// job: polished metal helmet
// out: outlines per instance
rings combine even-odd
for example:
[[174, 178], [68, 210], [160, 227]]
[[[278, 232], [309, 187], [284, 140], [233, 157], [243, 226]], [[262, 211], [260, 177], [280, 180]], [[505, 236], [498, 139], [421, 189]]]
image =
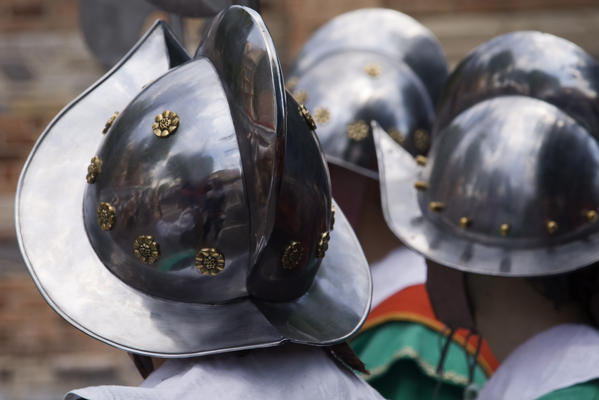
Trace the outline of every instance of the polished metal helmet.
[[183, 357], [275, 345], [288, 341], [314, 345], [326, 345], [345, 340], [360, 327], [369, 309], [371, 286], [368, 265], [347, 220], [338, 208], [335, 215], [327, 169], [308, 113], [285, 92], [279, 64], [270, 36], [257, 12], [236, 5], [217, 15], [193, 60], [177, 42], [163, 22], [155, 24], [136, 46], [108, 73], [62, 111], [41, 136], [24, 167], [18, 187], [16, 203], [17, 236], [29, 271], [44, 297], [57, 312], [79, 329], [113, 346], [141, 354], [168, 357]]
[[305, 105], [312, 113], [318, 127], [317, 132], [328, 161], [369, 177], [377, 178], [376, 155], [370, 129], [370, 121], [376, 121], [398, 142], [414, 156], [427, 154], [430, 144], [429, 132], [434, 118], [433, 105], [441, 86], [447, 75], [447, 64], [437, 40], [426, 28], [410, 17], [392, 10], [382, 9], [364, 9], [347, 13], [337, 17], [319, 29], [307, 42], [294, 63], [287, 85], [297, 100]]
[[[596, 78], [597, 64], [587, 55], [561, 39], [555, 40], [557, 51], [549, 45], [548, 36], [538, 33], [519, 33], [504, 38], [513, 45], [495, 53], [496, 46], [488, 44], [481, 46], [492, 50], [490, 58], [479, 49], [458, 66], [440, 105], [440, 110], [457, 110], [454, 116], [439, 122], [428, 159], [415, 159], [392, 141], [378, 126], [375, 130], [384, 212], [390, 227], [404, 243], [435, 262], [467, 272], [507, 276], [540, 276], [569, 272], [599, 260], [599, 226], [596, 219], [599, 206], [599, 145], [593, 125], [597, 115], [590, 100]], [[466, 73], [476, 59], [489, 66], [488, 73], [478, 70], [474, 76]], [[528, 42], [532, 46], [529, 75], [520, 75], [517, 70], [524, 70], [528, 52], [523, 50]], [[554, 56], [562, 63], [535, 63], [534, 55], [542, 53], [547, 60]], [[493, 56], [512, 61], [512, 67], [491, 62]], [[498, 44], [502, 38], [489, 42]]]

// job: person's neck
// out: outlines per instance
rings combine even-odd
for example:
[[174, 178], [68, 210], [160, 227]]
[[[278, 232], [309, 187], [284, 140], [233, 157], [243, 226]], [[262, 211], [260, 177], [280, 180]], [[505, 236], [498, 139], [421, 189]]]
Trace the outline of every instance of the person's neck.
[[474, 309], [474, 316], [479, 333], [485, 338], [499, 362], [503, 361], [515, 348], [537, 334], [557, 325], [568, 323], [589, 323], [582, 311], [574, 304], [565, 304], [556, 309], [553, 303], [536, 291], [523, 278], [505, 278], [476, 275], [468, 275], [468, 282], [469, 291]]
[[360, 219], [359, 227], [356, 232], [366, 257], [370, 265], [380, 261], [386, 257], [392, 251], [402, 246], [402, 244], [399, 240], [392, 232], [387, 225], [382, 213], [381, 207], [379, 201], [370, 201], [365, 207]]

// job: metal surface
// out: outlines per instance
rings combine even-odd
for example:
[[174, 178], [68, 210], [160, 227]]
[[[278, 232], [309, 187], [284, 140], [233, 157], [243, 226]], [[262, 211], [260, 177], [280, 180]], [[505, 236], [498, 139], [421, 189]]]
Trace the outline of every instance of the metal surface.
[[[330, 55], [315, 63], [305, 73], [298, 77], [294, 93], [303, 92], [308, 93], [304, 104], [315, 117], [319, 117], [318, 112], [326, 109], [326, 117], [317, 122], [317, 133], [328, 161], [359, 173], [376, 179], [376, 154], [369, 126], [370, 121], [377, 121], [383, 128], [397, 139], [410, 153], [415, 155], [422, 152], [417, 148], [415, 133], [421, 129], [430, 130], [434, 115], [432, 103], [423, 85], [411, 69], [406, 65], [379, 54], [366, 51], [348, 51]], [[378, 74], [373, 76], [367, 72], [366, 67], [377, 65]]]
[[[235, 50], [196, 59], [173, 69], [173, 41], [163, 24], [157, 24], [115, 68], [70, 104], [51, 123], [36, 144], [22, 172], [16, 196], [16, 228], [21, 251], [35, 283], [51, 306], [70, 323], [99, 340], [130, 352], [166, 357], [184, 357], [275, 345], [287, 341], [324, 346], [344, 340], [359, 329], [369, 309], [371, 289], [369, 268], [352, 229], [337, 205], [335, 228], [325, 258], [316, 257], [316, 246], [331, 222], [330, 182], [315, 134], [309, 130], [294, 101], [275, 100], [277, 55], [267, 52], [269, 57], [251, 77], [264, 86], [243, 84], [254, 100], [242, 95], [232, 104], [232, 79], [241, 76], [230, 69], [248, 70]], [[274, 203], [272, 240], [267, 237], [255, 265], [247, 262], [252, 243], [248, 230], [254, 210], [248, 196], [244, 157], [255, 156], [256, 147], [246, 146], [239, 138], [247, 133], [236, 119], [248, 105], [253, 105], [244, 121], [252, 121], [267, 133], [259, 137], [271, 146], [270, 138], [287, 142], [278, 147], [284, 154], [271, 153], [281, 161], [280, 169], [270, 168], [269, 173], [280, 175], [280, 201]], [[236, 6], [217, 19], [223, 26], [251, 33], [237, 50], [269, 47], [271, 43], [259, 15]], [[212, 239], [225, 258], [224, 270], [213, 277], [198, 272], [195, 257]], [[286, 272], [280, 264], [281, 242], [295, 236], [304, 242], [307, 253], [298, 268]], [[167, 138], [156, 137], [150, 128], [156, 113], [175, 108], [182, 119], [178, 131]], [[155, 264], [142, 264], [133, 253], [133, 242], [140, 235], [151, 236], [161, 247]], [[105, 197], [115, 209], [115, 224], [110, 231], [102, 231], [97, 220], [97, 205]], [[95, 183], [89, 185], [84, 178], [91, 155], [98, 153], [104, 162]], [[106, 136], [99, 132], [114, 109], [122, 110]], [[214, 65], [215, 57], [231, 57], [232, 64]], [[247, 286], [263, 300], [246, 296], [245, 279], [251, 273]], [[235, 251], [247, 264], [235, 266]], [[291, 296], [294, 300], [271, 302], [278, 296]], [[195, 294], [184, 277], [195, 280]], [[211, 292], [216, 297], [201, 305]], [[225, 286], [223, 276], [234, 275]], [[261, 276], [270, 280], [259, 286]]]
[[[82, 33], [87, 45], [91, 51], [104, 66], [111, 67], [135, 44], [147, 26], [148, 18], [152, 22], [151, 16], [161, 11], [145, 0], [79, 0], [79, 16]], [[184, 28], [183, 23], [178, 17], [171, 16], [171, 26], [179, 38], [183, 37]]]
[[379, 53], [397, 61], [406, 63], [419, 77], [433, 100], [437, 99], [448, 73], [447, 63], [439, 42], [429, 30], [413, 18], [394, 10], [378, 8], [356, 10], [342, 14], [328, 22], [317, 30], [304, 45], [291, 69], [290, 78], [302, 76], [306, 71], [325, 57], [333, 53], [348, 51], [365, 51]]
[[[599, 207], [599, 145], [594, 137], [572, 118], [547, 102], [521, 96], [502, 96], [478, 103], [458, 116], [439, 133], [425, 167], [421, 166], [377, 127], [375, 133], [378, 155], [384, 213], [390, 227], [403, 242], [426, 257], [444, 265], [466, 271], [493, 275], [516, 276], [550, 275], [574, 270], [599, 260], [599, 225], [587, 215]], [[413, 186], [417, 179], [428, 183], [428, 190], [419, 191]], [[434, 212], [427, 206], [432, 202], [441, 202], [445, 207]], [[559, 230], [552, 233], [546, 229], [550, 220], [558, 224]], [[466, 216], [472, 221], [465, 230], [459, 222]]]
[[215, 17], [207, 31], [205, 39], [196, 51], [195, 58], [209, 58], [219, 75], [230, 106], [230, 110], [236, 132], [247, 132], [237, 137], [241, 151], [246, 194], [249, 205], [252, 230], [250, 246], [250, 265], [254, 265], [259, 254], [264, 248], [273, 228], [277, 204], [277, 194], [280, 188], [284, 146], [286, 100], [281, 69], [272, 40], [258, 13], [249, 9], [235, 6]]
[[522, 95], [537, 98], [553, 104], [575, 119], [599, 139], [599, 64], [583, 50], [571, 42], [547, 33], [526, 31], [511, 33], [497, 37], [477, 48], [460, 63], [450, 77], [442, 95], [438, 101], [436, 126], [436, 130], [442, 129], [461, 112], [477, 102], [500, 95]]
[[237, 0], [239, 1], [224, 0], [147, 0], [148, 2], [153, 4], [163, 10], [187, 17], [197, 18], [198, 17], [208, 17], [213, 16], [222, 10], [232, 5], [240, 5], [252, 8], [259, 11], [259, 0]]

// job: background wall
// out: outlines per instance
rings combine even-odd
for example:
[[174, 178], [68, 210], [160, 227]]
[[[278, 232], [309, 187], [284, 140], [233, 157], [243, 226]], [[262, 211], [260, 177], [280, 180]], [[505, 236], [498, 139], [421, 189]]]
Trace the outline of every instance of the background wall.
[[[78, 0], [1, 0], [0, 5], [0, 399], [57, 399], [69, 388], [102, 383], [137, 384], [140, 380], [126, 354], [94, 341], [67, 324], [48, 307], [35, 288], [22, 263], [14, 236], [13, 210], [14, 192], [21, 167], [36, 139], [56, 113], [102, 74], [104, 70], [87, 50], [79, 31]], [[333, 16], [355, 8], [380, 6], [394, 8], [412, 15], [430, 28], [439, 38], [452, 65], [479, 44], [499, 34], [515, 30], [531, 29], [551, 32], [573, 41], [595, 56], [599, 55], [599, 0], [270, 0], [263, 0], [263, 14], [275, 41], [283, 67], [288, 65], [310, 33]], [[200, 21], [192, 21], [188, 27], [189, 47], [193, 50], [197, 44]]]

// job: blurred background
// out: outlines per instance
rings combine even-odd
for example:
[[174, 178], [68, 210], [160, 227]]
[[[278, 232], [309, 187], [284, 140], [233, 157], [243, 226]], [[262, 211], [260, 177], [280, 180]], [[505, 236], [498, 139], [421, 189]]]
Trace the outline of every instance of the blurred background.
[[[82, 18], [95, 35], [111, 31], [121, 12], [117, 6], [101, 12], [94, 8], [101, 0], [49, 0], [1, 0], [0, 5], [0, 399], [60, 399], [68, 389], [96, 384], [137, 384], [141, 381], [128, 357], [124, 353], [97, 342], [71, 327], [48, 307], [31, 280], [21, 259], [14, 233], [14, 193], [21, 168], [36, 139], [57, 112], [103, 74], [106, 68], [88, 48], [81, 29]], [[556, 34], [574, 42], [597, 58], [599, 47], [599, 0], [283, 0], [262, 0], [263, 17], [272, 34], [284, 68], [290, 64], [309, 34], [329, 19], [348, 10], [365, 7], [389, 7], [411, 15], [430, 28], [440, 40], [452, 66], [476, 46], [499, 34], [516, 30], [540, 30]], [[184, 32], [187, 47], [193, 52], [198, 43], [202, 20], [186, 20], [180, 31]], [[144, 9], [138, 35], [158, 17], [170, 17], [154, 9]], [[94, 44], [104, 50], [118, 47], [118, 35]], [[171, 18], [171, 22], [177, 24], [181, 21]]]

